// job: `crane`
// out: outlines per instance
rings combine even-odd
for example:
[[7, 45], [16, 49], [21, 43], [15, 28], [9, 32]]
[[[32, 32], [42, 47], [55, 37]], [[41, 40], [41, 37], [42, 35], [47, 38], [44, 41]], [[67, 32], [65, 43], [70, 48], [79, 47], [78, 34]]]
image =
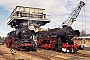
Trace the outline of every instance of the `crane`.
[[86, 4], [82, 1], [80, 1], [80, 2], [77, 6], [72, 12], [67, 20], [62, 23], [62, 24], [66, 24], [67, 26], [71, 26], [74, 21], [76, 21], [76, 19], [78, 16], [81, 10], [81, 8]]

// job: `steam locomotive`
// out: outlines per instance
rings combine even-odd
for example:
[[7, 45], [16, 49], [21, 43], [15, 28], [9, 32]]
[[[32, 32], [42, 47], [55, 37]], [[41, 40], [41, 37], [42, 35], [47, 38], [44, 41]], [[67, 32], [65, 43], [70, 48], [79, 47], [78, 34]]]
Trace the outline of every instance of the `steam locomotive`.
[[37, 49], [37, 36], [36, 38], [35, 34], [32, 33], [27, 27], [23, 26], [21, 27], [20, 27], [14, 31], [9, 32], [7, 35], [7, 37], [5, 41], [7, 47], [15, 49], [21, 51], [22, 50], [35, 51], [36, 53]]
[[56, 51], [69, 52], [77, 52], [79, 46], [75, 43], [73, 42], [72, 38], [75, 36], [79, 36], [80, 32], [79, 34], [79, 30], [74, 30], [69, 26], [65, 25], [64, 24], [62, 28], [49, 29], [48, 31], [39, 31], [38, 34], [38, 46], [41, 48], [47, 49], [51, 49]]

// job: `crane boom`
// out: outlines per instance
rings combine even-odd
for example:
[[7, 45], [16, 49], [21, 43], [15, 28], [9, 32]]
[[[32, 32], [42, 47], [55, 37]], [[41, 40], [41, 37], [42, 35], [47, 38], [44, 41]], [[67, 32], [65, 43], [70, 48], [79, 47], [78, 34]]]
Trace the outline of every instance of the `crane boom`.
[[77, 7], [73, 10], [71, 14], [67, 20], [62, 23], [65, 24], [69, 26], [71, 26], [74, 21], [76, 21], [76, 19], [78, 16], [81, 10], [81, 8], [86, 4], [82, 1], [81, 0]]

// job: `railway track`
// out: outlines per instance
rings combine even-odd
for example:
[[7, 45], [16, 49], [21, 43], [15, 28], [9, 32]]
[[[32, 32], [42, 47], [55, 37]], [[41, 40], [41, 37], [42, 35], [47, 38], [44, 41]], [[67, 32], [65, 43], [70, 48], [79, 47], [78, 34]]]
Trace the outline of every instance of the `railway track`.
[[0, 60], [15, 60], [15, 56], [10, 57], [12, 56], [10, 55], [8, 55], [8, 53], [0, 51]]
[[0, 46], [0, 56], [1, 56], [0, 60], [54, 60], [52, 59], [57, 60], [66, 60], [63, 58], [59, 58], [47, 55], [47, 54], [43, 52], [44, 53], [40, 52], [44, 50], [39, 50], [36, 52], [31, 52], [33, 51], [28, 52], [24, 51], [18, 51], [14, 50], [13, 52], [17, 52], [12, 54], [14, 55], [10, 54], [10, 49], [5, 47], [6, 46]]
[[41, 49], [42, 50], [38, 50], [38, 55], [40, 55], [40, 54], [45, 57], [46, 56], [48, 57], [46, 58], [50, 58], [46, 60], [52, 59], [51, 60], [55, 59], [56, 60], [62, 59], [63, 60], [74, 60], [72, 59], [81, 60], [90, 60], [90, 54], [83, 53], [79, 52], [75, 53], [71, 54], [73, 53], [65, 53], [57, 52], [49, 50], [45, 50]]
[[[4, 46], [0, 46], [0, 60], [76, 60], [74, 59], [79, 60], [90, 60], [90, 51], [87, 52], [83, 50], [84, 51], [79, 51], [79, 52], [74, 54], [68, 53], [64, 53], [52, 51], [50, 50], [38, 49], [37, 52], [31, 52], [33, 51], [28, 52], [24, 51], [18, 51], [14, 50], [14, 52], [16, 52], [14, 55], [10, 54], [10, 50]], [[5, 51], [5, 49], [6, 49], [6, 50]]]
[[28, 52], [30, 53], [26, 53], [28, 54], [36, 56], [41, 58], [45, 60], [54, 60], [52, 59], [57, 60], [68, 60], [60, 57], [54, 57], [54, 56], [43, 53], [37, 52], [38, 53], [31, 52], [33, 53]]
[[[36, 56], [45, 60], [75, 60], [73, 59], [80, 60], [90, 60], [90, 54], [84, 54], [79, 52], [77, 53], [72, 54], [70, 53], [65, 53], [57, 52], [49, 50], [40, 49], [36, 52], [27, 52], [27, 54], [31, 55]], [[25, 51], [24, 53], [26, 53]]]
[[78, 52], [78, 53], [72, 55], [77, 56], [78, 55], [80, 57], [85, 57], [90, 58], [90, 54], [83, 54]]

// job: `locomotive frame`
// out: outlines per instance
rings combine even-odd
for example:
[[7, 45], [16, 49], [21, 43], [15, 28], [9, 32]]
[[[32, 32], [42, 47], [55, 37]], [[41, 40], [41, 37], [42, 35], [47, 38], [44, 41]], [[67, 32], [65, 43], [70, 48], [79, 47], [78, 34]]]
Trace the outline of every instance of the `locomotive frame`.
[[[51, 29], [47, 31], [42, 31], [38, 32], [39, 36], [38, 37], [38, 44], [40, 48], [49, 49], [55, 50], [56, 51], [69, 52], [77, 52], [78, 50], [79, 45], [78, 45], [72, 41], [72, 39], [75, 35], [76, 37], [76, 31], [72, 29], [72, 28], [68, 26], [64, 26], [62, 29], [60, 28]], [[79, 34], [78, 30], [77, 32], [77, 34], [78, 32], [77, 37]], [[75, 32], [75, 33], [74, 34], [74, 32]], [[43, 35], [44, 35], [44, 36], [43, 37]], [[46, 37], [47, 36], [49, 37]]]
[[[23, 50], [34, 51], [36, 52], [37, 50], [37, 45], [33, 39], [35, 36], [35, 35], [30, 33], [32, 32], [27, 28], [23, 27], [25, 28], [20, 28], [14, 31], [9, 32], [7, 35], [6, 41], [5, 42], [7, 47], [15, 49], [19, 51]], [[36, 39], [37, 39], [37, 38], [36, 37]]]

